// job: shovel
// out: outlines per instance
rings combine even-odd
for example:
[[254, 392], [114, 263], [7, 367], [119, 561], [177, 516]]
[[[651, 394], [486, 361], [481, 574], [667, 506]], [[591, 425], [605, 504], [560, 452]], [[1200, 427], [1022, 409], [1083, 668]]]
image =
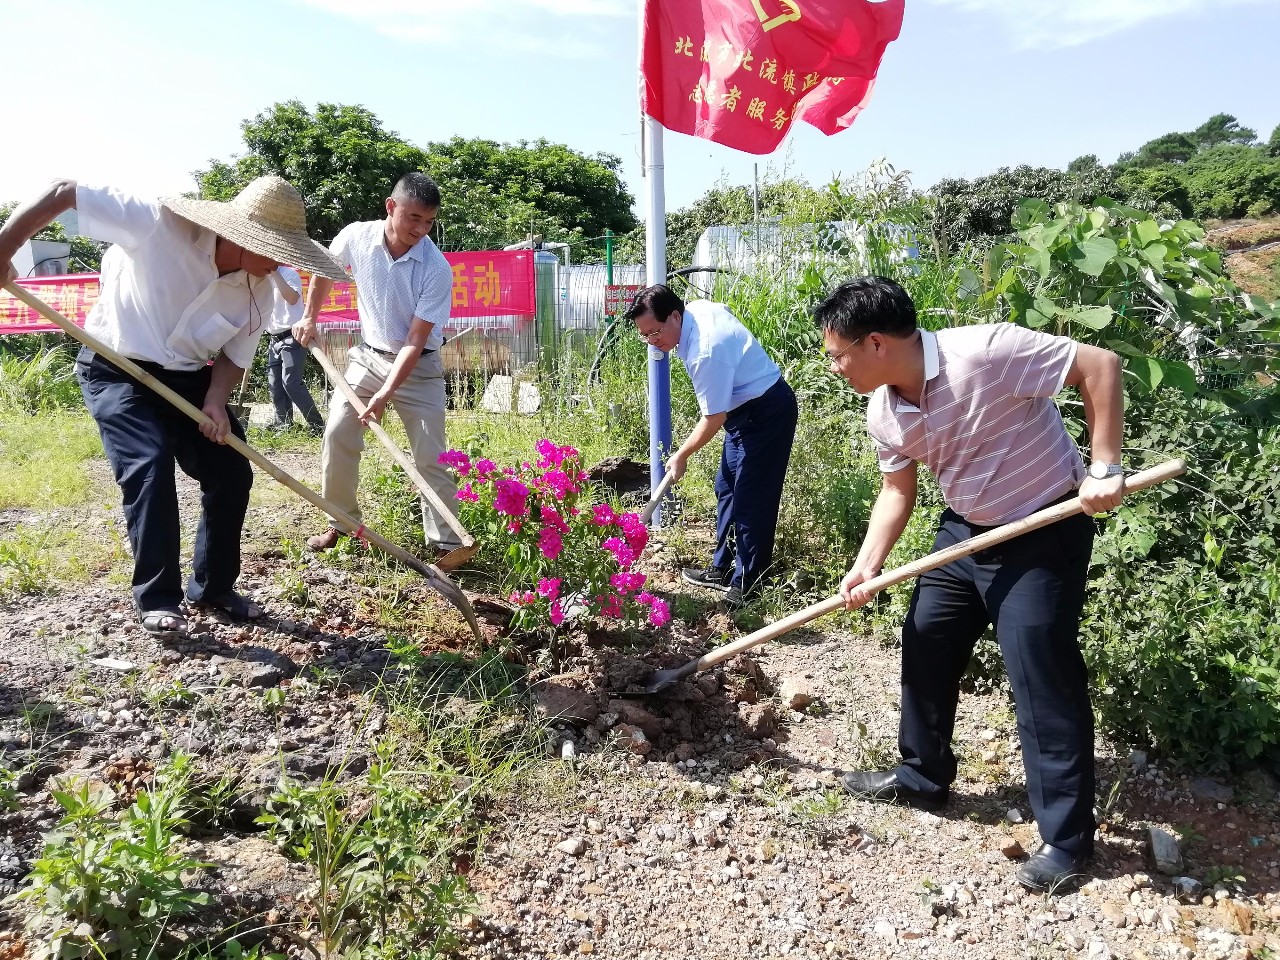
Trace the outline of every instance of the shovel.
[[[412, 459], [407, 456], [377, 421], [371, 420], [367, 425], [399, 465], [411, 479], [419, 491], [445, 520], [462, 542], [462, 546], [452, 550], [436, 561], [438, 567], [447, 571], [460, 567], [473, 557], [480, 548], [450, 509], [446, 507], [434, 490], [417, 469]], [[365, 413], [365, 407], [351, 386], [319, 345], [313, 343], [309, 348], [312, 354], [322, 367], [330, 380], [360, 417]]]
[[[227, 434], [226, 443], [272, 477], [291, 489], [332, 518], [344, 532], [361, 537], [425, 577], [431, 587], [442, 595], [463, 614], [477, 641], [483, 640], [472, 605], [460, 588], [438, 569], [414, 556], [396, 544], [365, 528], [330, 502], [294, 478], [233, 434]], [[160, 395], [187, 416], [199, 423], [210, 422], [208, 417], [171, 389], [137, 366], [134, 362], [112, 350], [29, 292], [12, 283], [3, 285], [6, 291], [23, 302], [78, 341]]]
[[647, 525], [652, 521], [653, 515], [668, 490], [674, 481], [674, 475], [667, 471], [650, 500], [640, 513], [640, 520]]
[[[1073, 515], [1081, 512], [1080, 499], [1076, 498], [1047, 507], [1022, 519], [983, 533], [950, 547], [935, 552], [864, 582], [861, 587], [873, 593]], [[664, 691], [679, 681], [717, 665], [744, 651], [751, 649], [827, 614], [843, 608], [844, 602], [838, 594], [805, 608], [747, 635], [681, 667], [653, 672], [646, 684], [634, 690], [634, 694], [656, 694]], [[1185, 471], [1185, 461], [1176, 459], [1129, 476], [1125, 481], [1125, 491], [1145, 489], [1176, 477]]]

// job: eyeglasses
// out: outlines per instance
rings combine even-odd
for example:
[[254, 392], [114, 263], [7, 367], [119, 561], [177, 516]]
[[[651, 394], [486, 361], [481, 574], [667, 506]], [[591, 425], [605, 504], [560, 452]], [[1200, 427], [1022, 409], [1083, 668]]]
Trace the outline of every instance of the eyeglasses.
[[647, 334], [637, 331], [637, 334], [641, 340], [648, 344], [652, 345], [658, 337], [660, 337], [663, 332], [663, 328], [658, 328]]
[[838, 363], [844, 354], [859, 344], [865, 339], [865, 335], [851, 342], [839, 351], [833, 354], [824, 350], [820, 353], [824, 359], [833, 364]]

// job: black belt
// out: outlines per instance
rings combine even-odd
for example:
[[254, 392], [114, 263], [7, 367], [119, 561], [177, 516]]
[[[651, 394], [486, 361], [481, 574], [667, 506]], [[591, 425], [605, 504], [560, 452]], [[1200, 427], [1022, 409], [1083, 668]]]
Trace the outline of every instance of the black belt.
[[[360, 345], [388, 359], [394, 359], [398, 356], [398, 352], [388, 351], [373, 347], [363, 341]], [[434, 353], [435, 349], [430, 349], [424, 348], [421, 352], [420, 356], [425, 356]]]
[[284, 339], [292, 336], [292, 330], [288, 329], [280, 333], [269, 333], [268, 335], [274, 342], [278, 342]]

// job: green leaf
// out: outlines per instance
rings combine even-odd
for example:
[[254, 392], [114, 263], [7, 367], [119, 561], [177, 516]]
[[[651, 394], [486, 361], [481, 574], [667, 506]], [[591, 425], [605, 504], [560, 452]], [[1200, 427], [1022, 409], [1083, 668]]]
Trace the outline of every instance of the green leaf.
[[1160, 238], [1161, 234], [1159, 224], [1155, 221], [1151, 219], [1146, 219], [1135, 224], [1134, 230], [1140, 245], [1144, 247], [1154, 242]]
[[1025, 310], [1025, 321], [1027, 326], [1034, 328], [1042, 327], [1052, 322], [1059, 312], [1057, 305], [1043, 297], [1035, 297], [1033, 303]]
[[1023, 230], [1035, 223], [1048, 220], [1051, 212], [1049, 205], [1042, 200], [1031, 198], [1022, 200], [1015, 211], [1012, 218], [1012, 225], [1017, 230]]
[[1148, 356], [1129, 357], [1125, 363], [1125, 371], [1135, 377], [1146, 390], [1153, 391], [1158, 387], [1164, 375], [1161, 363], [1156, 358]]
[[968, 267], [962, 267], [957, 273], [957, 279], [958, 283], [956, 295], [962, 301], [970, 301], [978, 298], [982, 291], [981, 281], [976, 272]]
[[1076, 268], [1087, 275], [1097, 277], [1102, 274], [1110, 262], [1118, 254], [1118, 247], [1114, 240], [1104, 237], [1093, 237], [1079, 242], [1072, 247], [1069, 255]]
[[1194, 370], [1184, 362], [1172, 360], [1161, 360], [1162, 381], [1179, 389], [1187, 396], [1192, 396], [1198, 392], [1199, 386]]
[[1104, 305], [1084, 306], [1063, 310], [1062, 315], [1093, 330], [1101, 330], [1108, 326], [1115, 318], [1115, 312], [1110, 306]]

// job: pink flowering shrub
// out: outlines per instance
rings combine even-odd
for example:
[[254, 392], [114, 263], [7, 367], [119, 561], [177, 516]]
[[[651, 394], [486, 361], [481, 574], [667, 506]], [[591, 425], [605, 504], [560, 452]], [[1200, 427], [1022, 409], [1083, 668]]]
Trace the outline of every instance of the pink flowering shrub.
[[486, 553], [500, 551], [505, 593], [517, 609], [515, 624], [518, 628], [560, 627], [572, 607], [584, 607], [590, 615], [661, 627], [671, 620], [667, 602], [645, 590], [646, 575], [633, 569], [648, 542], [648, 529], [636, 513], [617, 513], [609, 503], [592, 503], [577, 449], [542, 439], [536, 445], [537, 460], [501, 467], [488, 458], [474, 459], [459, 450], [446, 451], [438, 460], [455, 474], [459, 482], [458, 505], [461, 522], [485, 543]]

